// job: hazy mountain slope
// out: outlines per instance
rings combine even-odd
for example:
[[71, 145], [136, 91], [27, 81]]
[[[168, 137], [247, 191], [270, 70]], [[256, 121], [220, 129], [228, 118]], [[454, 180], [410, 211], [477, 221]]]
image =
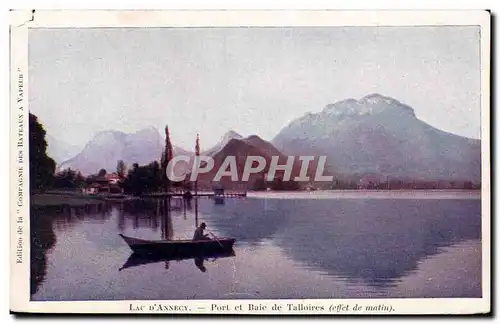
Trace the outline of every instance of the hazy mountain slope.
[[232, 139], [241, 139], [244, 137], [239, 134], [231, 130], [227, 132], [223, 135], [223, 136], [218, 143], [211, 148], [200, 153], [202, 155], [208, 156], [212, 156], [212, 157], [225, 147]]
[[117, 160], [123, 160], [129, 168], [133, 163], [146, 164], [155, 160], [160, 161], [161, 154], [164, 147], [164, 140], [155, 128], [150, 127], [131, 134], [115, 131], [104, 131], [97, 134], [92, 140], [88, 142], [80, 153], [60, 165], [59, 169], [71, 168], [79, 171], [86, 175], [97, 173], [99, 169], [103, 168], [110, 172], [116, 171]]
[[373, 94], [358, 100], [350, 99], [327, 105], [319, 114], [307, 114], [289, 124], [272, 140], [272, 144], [279, 150], [288, 155], [326, 155], [330, 170], [336, 173], [349, 174], [377, 173], [390, 176], [432, 179], [468, 179], [476, 181], [480, 179], [480, 141], [459, 136], [439, 130], [423, 122], [416, 117], [412, 108], [394, 99], [377, 94]]
[[69, 159], [77, 154], [82, 148], [79, 146], [70, 144], [61, 139], [56, 138], [48, 134], [47, 137], [47, 145], [48, 143], [47, 149], [48, 155], [55, 160], [56, 164], [59, 164]]
[[[245, 138], [238, 139], [232, 138], [226, 145], [213, 156], [214, 162], [214, 167], [209, 173], [200, 174], [199, 179], [200, 187], [210, 188], [214, 182], [218, 182], [228, 189], [233, 188], [246, 189], [255, 187], [256, 181], [262, 180], [269, 171], [272, 158], [277, 155], [279, 165], [285, 165], [287, 161], [287, 157], [278, 150], [270, 143], [255, 135]], [[247, 181], [241, 181], [247, 159], [252, 156], [253, 157], [257, 156], [265, 159], [265, 166], [263, 170], [257, 173], [252, 173]], [[238, 181], [232, 181], [230, 176], [226, 176], [222, 177], [219, 182], [214, 179], [224, 162], [229, 157], [233, 157], [236, 163], [237, 177]], [[293, 164], [291, 174], [291, 179], [299, 175], [301, 166], [300, 162], [296, 159]], [[277, 170], [274, 179], [283, 178], [284, 174], [283, 170]], [[312, 166], [307, 174], [311, 175], [314, 168]], [[253, 162], [253, 167], [257, 167], [257, 162]]]
[[[262, 139], [256, 135], [252, 135], [242, 140], [247, 143], [259, 149], [263, 153], [271, 157], [274, 156], [279, 156], [278, 163], [280, 165], [285, 165], [289, 157], [281, 152], [269, 142]], [[292, 170], [292, 176], [295, 177], [299, 175], [303, 162], [299, 158], [299, 156], [294, 156], [294, 160]], [[315, 160], [310, 161], [309, 164], [306, 175], [313, 179], [316, 172], [318, 165], [318, 160], [316, 157]], [[324, 173], [324, 175], [330, 174], [326, 169]]]

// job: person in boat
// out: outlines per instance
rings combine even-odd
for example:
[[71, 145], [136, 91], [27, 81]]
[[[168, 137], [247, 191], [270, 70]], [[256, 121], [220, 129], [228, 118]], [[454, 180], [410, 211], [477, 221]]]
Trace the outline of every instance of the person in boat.
[[193, 238], [194, 241], [201, 240], [210, 240], [209, 236], [208, 234], [204, 234], [204, 231], [206, 227], [206, 223], [202, 222], [199, 227], [195, 230]]

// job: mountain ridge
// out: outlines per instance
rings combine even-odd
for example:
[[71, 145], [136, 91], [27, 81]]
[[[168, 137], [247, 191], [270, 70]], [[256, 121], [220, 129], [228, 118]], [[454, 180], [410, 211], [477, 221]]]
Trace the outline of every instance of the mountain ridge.
[[328, 168], [335, 173], [348, 174], [378, 173], [383, 175], [401, 177], [405, 176], [426, 179], [472, 179], [479, 182], [480, 176], [480, 141], [440, 130], [418, 119], [412, 108], [395, 99], [377, 94], [371, 94], [359, 100], [349, 99], [327, 105], [317, 114], [309, 113], [292, 121], [279, 132], [271, 141], [276, 148], [287, 155], [326, 155], [328, 159]]
[[[268, 173], [273, 156], [278, 156], [278, 165], [285, 165], [288, 157], [279, 152], [270, 142], [264, 140], [256, 135], [252, 135], [245, 138], [232, 138], [222, 149], [212, 156], [214, 160], [214, 167], [209, 173], [200, 174], [199, 179], [199, 183], [200, 187], [210, 188], [214, 182], [218, 183], [229, 189], [248, 189], [263, 185], [266, 182], [262, 182], [266, 173]], [[264, 158], [266, 164], [262, 170], [256, 173], [250, 174], [248, 181], [241, 181], [248, 156], [258, 156]], [[233, 156], [236, 166], [237, 181], [232, 181], [230, 176], [225, 176], [218, 180], [214, 179], [224, 162], [228, 156]], [[300, 169], [300, 164], [295, 160], [292, 166], [291, 173], [291, 179], [299, 175]], [[284, 171], [277, 171], [274, 179], [283, 177]]]
[[48, 133], [46, 138], [47, 144], [47, 152], [50, 157], [53, 158], [57, 165], [69, 159], [79, 153], [83, 148], [77, 145], [72, 145], [53, 136]]
[[[96, 133], [92, 139], [86, 143], [82, 150], [75, 156], [61, 163], [57, 169], [62, 170], [68, 168], [80, 171], [84, 175], [96, 174], [102, 167], [109, 172], [115, 171], [118, 160], [123, 160], [129, 169], [133, 163], [143, 164], [147, 164], [153, 161], [160, 161], [162, 152], [164, 148], [164, 141], [156, 128], [150, 126], [131, 133], [126, 133], [122, 131], [110, 130], [106, 130]], [[182, 148], [174, 146], [174, 151], [185, 152]]]
[[232, 130], [230, 130], [225, 133], [217, 143], [209, 149], [201, 152], [200, 154], [213, 157], [216, 154], [222, 149], [233, 139], [243, 139], [243, 136], [236, 132]]
[[[255, 153], [266, 157], [279, 155], [279, 164], [285, 164], [287, 156], [327, 156], [326, 174], [333, 174], [337, 176], [348, 175], [378, 174], [384, 176], [423, 179], [446, 180], [455, 179], [480, 181], [481, 157], [480, 140], [466, 137], [438, 129], [417, 118], [413, 108], [393, 98], [375, 93], [365, 96], [358, 100], [350, 98], [326, 105], [317, 113], [307, 113], [293, 120], [278, 132], [272, 140], [267, 141], [256, 135], [245, 137], [232, 130], [227, 131], [221, 138], [218, 143], [200, 153], [220, 160], [221, 155], [228, 154], [230, 148], [237, 143], [239, 147], [234, 153], [244, 156], [252, 150], [244, 145], [250, 145], [256, 149]], [[96, 173], [100, 167], [110, 171], [115, 169], [117, 160], [122, 159], [129, 166], [133, 163], [146, 164], [154, 160], [159, 161], [164, 147], [164, 138], [156, 128], [150, 126], [132, 133], [109, 130], [99, 132], [85, 146], [80, 153], [62, 163], [59, 168], [63, 169], [67, 167], [78, 169], [83, 173]], [[194, 152], [174, 145], [174, 155], [187, 155], [192, 160]], [[192, 161], [179, 168], [188, 173], [192, 165]], [[309, 170], [315, 170], [317, 158]], [[297, 158], [294, 164], [294, 172], [298, 169]]]

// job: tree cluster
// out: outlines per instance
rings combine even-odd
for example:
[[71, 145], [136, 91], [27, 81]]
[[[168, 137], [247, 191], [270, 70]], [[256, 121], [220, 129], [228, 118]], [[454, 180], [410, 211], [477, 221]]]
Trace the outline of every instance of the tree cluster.
[[157, 161], [153, 161], [147, 165], [141, 166], [134, 162], [132, 169], [128, 173], [127, 177], [121, 182], [121, 185], [125, 192], [125, 193], [139, 196], [144, 193], [148, 193], [160, 191], [162, 186], [162, 176], [160, 166]]
[[283, 181], [283, 179], [279, 177], [271, 181], [267, 181], [264, 177], [259, 177], [261, 178], [256, 179], [253, 184], [250, 188], [251, 190], [260, 191], [269, 189], [277, 191], [293, 191], [300, 190], [300, 186], [299, 183], [291, 179], [288, 181]]
[[30, 113], [29, 116], [29, 143], [30, 189], [32, 193], [38, 191], [43, 190], [51, 186], [56, 165], [55, 161], [47, 155], [47, 143], [45, 138], [46, 132], [36, 116]]
[[58, 189], [73, 189], [82, 187], [85, 183], [86, 179], [82, 175], [80, 172], [77, 172], [69, 168], [55, 174], [53, 178], [52, 187]]

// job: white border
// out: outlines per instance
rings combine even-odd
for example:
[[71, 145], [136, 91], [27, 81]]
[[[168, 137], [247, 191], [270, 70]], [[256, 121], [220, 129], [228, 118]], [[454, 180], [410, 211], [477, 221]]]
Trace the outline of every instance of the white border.
[[[51, 28], [83, 27], [88, 28], [111, 27], [252, 27], [319, 26], [421, 26], [444, 25], [480, 25], [489, 30], [489, 13], [483, 10], [347, 10], [205, 10], [138, 10], [36, 10], [34, 21], [27, 24], [30, 28], [46, 27]], [[31, 17], [31, 11], [12, 11], [12, 18], [17, 21], [10, 24], [12, 25], [24, 23]]]
[[[95, 10], [86, 11], [36, 10], [34, 21], [29, 22], [31, 11], [12, 11], [10, 16], [11, 30], [11, 71], [21, 68], [27, 81], [27, 28], [98, 27], [166, 27], [250, 26], [391, 26], [456, 25], [481, 25], [481, 73], [482, 171], [482, 223], [483, 297], [476, 299], [461, 298], [451, 299], [430, 298], [426, 299], [377, 299], [376, 302], [392, 305], [396, 310], [393, 314], [458, 314], [485, 313], [491, 309], [490, 298], [490, 170], [489, 162], [490, 158], [489, 112], [490, 106], [490, 17], [488, 12], [483, 10], [438, 10], [389, 11], [385, 10], [372, 11], [292, 10], [285, 11], [269, 10], [223, 10], [196, 11], [180, 10], [167, 11], [137, 10], [130, 11], [120, 10], [103, 11]], [[206, 312], [197, 310], [196, 306], [205, 306], [208, 310], [213, 303], [232, 305], [254, 303], [278, 304], [297, 303], [302, 300], [256, 300], [156, 301], [100, 301], [78, 302], [29, 302], [29, 245], [25, 245], [24, 253], [25, 262], [20, 266], [15, 264], [14, 242], [17, 236], [11, 235], [11, 271], [10, 309], [14, 311], [64, 313], [130, 313], [129, 306], [131, 302], [135, 305], [160, 303], [174, 305], [192, 305], [191, 313], [217, 314], [217, 312]], [[342, 299], [338, 300], [308, 299], [303, 302], [325, 305], [327, 310], [331, 304], [341, 303], [348, 304], [372, 304], [374, 299]], [[11, 113], [16, 106], [15, 95], [16, 73], [11, 73]], [[11, 176], [15, 175], [14, 163], [17, 150], [11, 147]], [[17, 115], [11, 114], [11, 136], [16, 133]], [[24, 205], [25, 218], [29, 220], [28, 211], [29, 202], [27, 196]], [[15, 193], [15, 177], [10, 178], [10, 193]], [[289, 314], [291, 313], [266, 311], [252, 314]], [[29, 227], [25, 225], [25, 242], [29, 242]], [[11, 196], [11, 218], [14, 214], [14, 197]], [[218, 314], [242, 314], [246, 313], [232, 311]], [[317, 315], [330, 313], [310, 312], [301, 314]], [[15, 224], [11, 219], [11, 234], [15, 232]], [[24, 82], [26, 97], [28, 92], [28, 82]], [[25, 170], [29, 169], [27, 159]], [[24, 176], [29, 179], [27, 171]], [[363, 315], [371, 314], [363, 311]]]

